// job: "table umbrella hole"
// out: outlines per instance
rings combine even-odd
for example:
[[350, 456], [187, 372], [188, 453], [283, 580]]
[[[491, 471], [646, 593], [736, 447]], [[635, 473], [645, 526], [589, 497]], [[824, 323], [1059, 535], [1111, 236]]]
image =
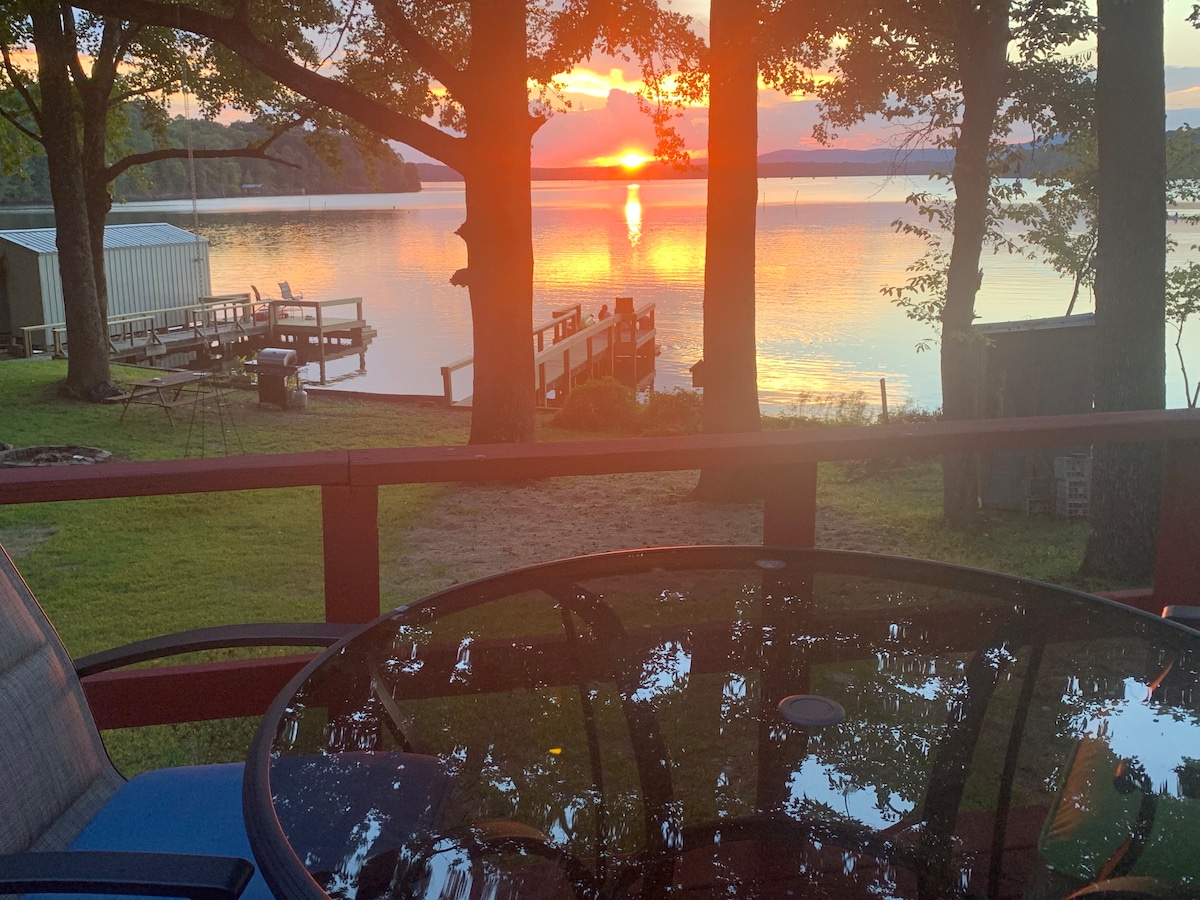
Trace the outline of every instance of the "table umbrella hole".
[[798, 725], [814, 727], [836, 724], [845, 718], [845, 710], [841, 705], [830, 699], [816, 695], [797, 694], [786, 697], [778, 704], [778, 711], [788, 721]]

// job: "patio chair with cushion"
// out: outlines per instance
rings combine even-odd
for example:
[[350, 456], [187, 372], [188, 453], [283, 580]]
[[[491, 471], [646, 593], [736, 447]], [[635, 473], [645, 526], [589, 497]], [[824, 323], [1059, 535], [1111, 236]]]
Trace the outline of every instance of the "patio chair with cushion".
[[148, 772], [126, 781], [110, 762], [87, 703], [79, 676], [179, 652], [223, 646], [329, 646], [347, 629], [322, 623], [276, 623], [200, 630], [144, 641], [74, 662], [6, 552], [0, 547], [0, 812], [0, 894], [23, 892], [118, 893], [223, 900], [238, 897], [271, 900], [270, 892], [249, 861], [252, 857], [241, 813], [241, 764], [193, 766]]

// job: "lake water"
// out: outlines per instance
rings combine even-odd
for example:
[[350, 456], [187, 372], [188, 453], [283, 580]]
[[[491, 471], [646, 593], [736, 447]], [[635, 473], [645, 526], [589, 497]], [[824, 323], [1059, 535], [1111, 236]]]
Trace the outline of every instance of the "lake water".
[[[441, 394], [440, 367], [472, 354], [467, 291], [449, 285], [450, 274], [467, 263], [465, 246], [453, 232], [465, 218], [462, 185], [432, 184], [419, 194], [323, 196], [199, 201], [199, 232], [209, 240], [213, 293], [248, 291], [253, 283], [267, 296], [284, 279], [311, 300], [363, 296], [367, 321], [379, 331], [360, 368], [357, 355], [328, 364], [327, 377], [342, 389], [383, 393]], [[891, 222], [912, 212], [902, 201], [911, 190], [929, 188], [929, 182], [863, 178], [761, 179], [757, 239], [757, 323], [759, 384], [764, 412], [785, 409], [801, 392], [844, 393], [860, 390], [875, 401], [881, 377], [887, 379], [889, 402], [908, 400], [929, 408], [940, 404], [937, 350], [917, 353], [916, 344], [931, 334], [927, 326], [911, 321], [879, 293], [881, 285], [903, 281], [906, 266], [922, 252], [918, 240], [893, 232]], [[642, 182], [545, 182], [534, 186], [535, 322], [550, 318], [550, 310], [578, 302], [591, 313], [620, 295], [633, 295], [636, 304], [654, 301], [660, 346], [656, 388], [690, 385], [689, 367], [701, 357], [705, 200], [705, 181], [676, 180]], [[1018, 255], [986, 256], [977, 310], [983, 322], [1063, 315], [1071, 286], [1044, 266]], [[165, 221], [192, 228], [190, 201], [118, 205], [110, 221]], [[1196, 258], [1197, 228], [1172, 222], [1180, 258]], [[1169, 403], [1183, 406], [1183, 389], [1173, 346], [1168, 346]], [[1200, 323], [1194, 323], [1187, 349], [1200, 372]], [[455, 397], [470, 393], [470, 369], [456, 374]]]

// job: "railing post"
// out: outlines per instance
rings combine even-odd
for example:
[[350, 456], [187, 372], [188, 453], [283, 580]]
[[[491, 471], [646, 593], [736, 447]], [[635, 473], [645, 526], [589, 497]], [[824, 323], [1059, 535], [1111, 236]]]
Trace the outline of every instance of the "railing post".
[[1165, 446], [1161, 505], [1157, 533], [1156, 561], [1153, 586], [1154, 599], [1157, 606], [1197, 603], [1200, 596], [1200, 567], [1196, 563], [1197, 549], [1200, 545], [1200, 517], [1196, 514], [1200, 506], [1200, 441], [1170, 441]]
[[443, 386], [443, 391], [446, 403], [449, 406], [453, 404], [452, 377], [452, 372], [449, 366], [442, 366], [441, 371]]
[[[323, 370], [326, 359], [326, 352], [323, 319], [322, 304], [318, 303], [315, 307], [316, 324], [318, 340], [319, 360]], [[324, 373], [322, 370], [322, 383], [324, 380]]]
[[809, 548], [815, 546], [815, 529], [817, 482], [817, 462], [803, 462], [794, 464], [769, 467], [764, 470], [765, 495], [763, 513], [763, 545]]
[[370, 621], [380, 614], [380, 567], [378, 521], [378, 488], [374, 486], [327, 485], [322, 487], [322, 510], [326, 621], [333, 623], [357, 623]]

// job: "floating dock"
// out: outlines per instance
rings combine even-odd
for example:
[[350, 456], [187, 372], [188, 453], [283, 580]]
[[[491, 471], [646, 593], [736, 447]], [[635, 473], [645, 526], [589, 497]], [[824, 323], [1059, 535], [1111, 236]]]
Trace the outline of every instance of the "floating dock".
[[[317, 363], [320, 369], [320, 383], [326, 382], [325, 364], [332, 360], [355, 354], [362, 354], [378, 332], [365, 322], [362, 297], [317, 301], [300, 300], [280, 301], [268, 301], [269, 344], [273, 346], [295, 349], [302, 364]], [[352, 317], [329, 315], [329, 310], [336, 309], [340, 312], [350, 305], [354, 307]]]

